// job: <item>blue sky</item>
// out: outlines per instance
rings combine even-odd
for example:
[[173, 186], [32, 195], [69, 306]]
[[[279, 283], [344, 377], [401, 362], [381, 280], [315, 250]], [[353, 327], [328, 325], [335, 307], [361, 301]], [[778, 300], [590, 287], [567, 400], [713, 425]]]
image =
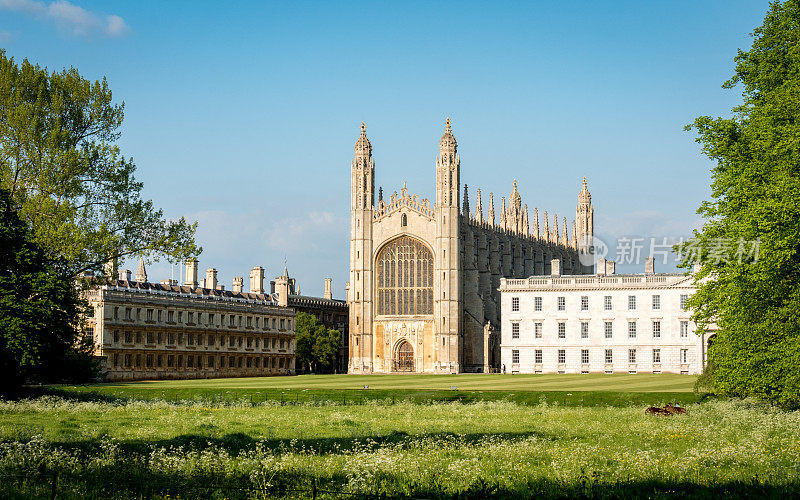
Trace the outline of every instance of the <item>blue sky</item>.
[[[349, 163], [361, 120], [366, 122], [376, 161], [376, 181], [389, 194], [407, 180], [410, 192], [433, 197], [434, 161], [445, 117], [451, 117], [462, 160], [462, 181], [469, 185], [474, 208], [474, 188], [507, 196], [516, 177], [524, 204], [572, 219], [581, 177], [587, 176], [594, 203], [596, 232], [614, 249], [616, 239], [624, 236], [679, 238], [701, 223], [695, 209], [708, 195], [710, 161], [701, 156], [692, 133], [681, 130], [698, 115], [726, 115], [740, 99], [739, 91], [721, 90], [721, 84], [731, 76], [736, 49], [750, 47], [749, 33], [762, 22], [767, 1], [461, 2], [161, 2], [0, 0], [0, 45], [14, 58], [26, 57], [53, 70], [75, 65], [86, 78], [107, 77], [116, 99], [127, 105], [121, 148], [135, 159], [146, 194], [171, 217], [184, 215], [199, 222], [198, 241], [204, 248], [200, 268], [216, 267], [227, 288], [233, 276], [246, 276], [253, 265], [265, 266], [268, 277], [279, 274], [285, 257], [304, 294], [320, 294], [325, 276], [333, 276], [335, 296], [343, 297], [348, 265], [349, 227]], [[148, 267], [151, 281], [170, 276], [169, 264], [155, 263]]]

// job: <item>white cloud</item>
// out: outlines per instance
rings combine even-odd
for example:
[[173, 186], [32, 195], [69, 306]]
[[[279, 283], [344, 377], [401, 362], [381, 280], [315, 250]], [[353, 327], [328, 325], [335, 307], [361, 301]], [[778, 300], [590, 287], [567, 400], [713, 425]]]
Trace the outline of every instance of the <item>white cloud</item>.
[[101, 14], [88, 11], [65, 0], [56, 0], [48, 3], [37, 0], [0, 0], [0, 9], [25, 14], [36, 19], [53, 22], [58, 28], [75, 36], [84, 37], [89, 37], [97, 35], [108, 37], [118, 37], [127, 34], [129, 29], [125, 22], [120, 16]]

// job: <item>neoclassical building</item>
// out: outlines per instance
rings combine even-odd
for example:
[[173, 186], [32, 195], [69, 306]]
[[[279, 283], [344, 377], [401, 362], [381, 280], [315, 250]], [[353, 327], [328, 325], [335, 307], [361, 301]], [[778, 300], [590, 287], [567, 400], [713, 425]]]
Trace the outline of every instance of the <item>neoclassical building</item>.
[[593, 210], [590, 194], [584, 177], [570, 236], [566, 218], [560, 223], [557, 215], [550, 219], [546, 211], [540, 228], [538, 209], [534, 210], [531, 228], [527, 205], [523, 203], [515, 180], [507, 204], [504, 196], [501, 200], [499, 218], [495, 214], [494, 197], [490, 192], [488, 213], [484, 215], [480, 189], [476, 191], [475, 210], [470, 211], [468, 189], [464, 186], [462, 204], [460, 160], [454, 135], [448, 118], [435, 161], [435, 202], [409, 192], [405, 185], [385, 200], [381, 189], [375, 193], [375, 162], [363, 122], [351, 166], [351, 234], [348, 294], [350, 332], [349, 373], [380, 373], [403, 372], [434, 373], [488, 372], [499, 368], [500, 279], [550, 274], [553, 260], [562, 263], [562, 272], [573, 274], [591, 274], [594, 267], [586, 257], [593, 232]]
[[681, 273], [655, 273], [654, 259], [649, 257], [643, 274], [616, 274], [614, 261], [597, 260], [597, 275], [585, 276], [552, 275], [517, 279], [501, 279], [500, 290], [503, 311], [501, 361], [507, 373], [657, 373], [700, 374], [705, 364], [708, 336], [695, 334], [696, 326], [687, 307], [688, 298], [696, 291], [694, 276]]

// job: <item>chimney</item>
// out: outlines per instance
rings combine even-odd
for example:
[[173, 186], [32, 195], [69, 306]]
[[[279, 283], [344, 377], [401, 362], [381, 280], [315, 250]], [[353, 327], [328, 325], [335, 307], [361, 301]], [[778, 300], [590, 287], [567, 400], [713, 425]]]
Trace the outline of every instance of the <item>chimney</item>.
[[596, 266], [596, 274], [599, 276], [604, 276], [606, 273], [606, 260], [604, 257], [600, 257], [597, 261]]
[[160, 281], [160, 284], [165, 285], [173, 286], [177, 286], [177, 280], [171, 279], [164, 279]]
[[110, 279], [113, 277], [117, 268], [117, 260], [113, 259], [106, 262], [104, 266], [104, 276]]
[[131, 279], [131, 271], [126, 269], [122, 269], [124, 270], [119, 270], [119, 280], [124, 281], [130, 281]]
[[250, 292], [260, 294], [264, 293], [263, 283], [264, 281], [264, 268], [259, 266], [253, 268], [250, 272]]
[[560, 276], [561, 274], [561, 261], [558, 259], [552, 259], [551, 262], [551, 276], [556, 277]]
[[324, 281], [324, 289], [323, 298], [328, 299], [332, 299], [332, 291], [331, 287], [332, 283], [332, 279], [330, 278], [325, 278]]
[[606, 263], [606, 273], [607, 275], [611, 275], [615, 274], [615, 261], [611, 260], [607, 260]]
[[655, 260], [654, 257], [646, 257], [645, 260], [645, 274], [646, 274], [650, 275], [655, 274], [655, 268], [654, 264]]
[[235, 293], [241, 293], [243, 289], [243, 277], [234, 277], [233, 280], [232, 291]]
[[275, 292], [273, 292], [277, 294], [277, 301], [279, 306], [286, 307], [288, 306], [288, 300], [290, 284], [290, 278], [285, 274], [280, 276], [275, 279]]
[[210, 268], [206, 270], [205, 288], [214, 290], [217, 289], [217, 270], [214, 268]]
[[192, 288], [198, 288], [198, 260], [193, 258], [186, 261], [186, 273], [185, 286], [188, 286]]

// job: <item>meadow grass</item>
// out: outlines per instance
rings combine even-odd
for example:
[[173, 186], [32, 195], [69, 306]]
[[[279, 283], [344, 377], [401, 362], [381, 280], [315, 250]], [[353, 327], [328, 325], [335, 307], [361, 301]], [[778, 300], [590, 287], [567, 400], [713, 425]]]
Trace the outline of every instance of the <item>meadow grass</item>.
[[0, 497], [50, 497], [52, 473], [58, 472], [59, 498], [107, 497], [234, 498], [310, 497], [313, 484], [319, 497], [362, 496], [426, 498], [558, 498], [566, 496], [593, 498], [655, 498], [723, 496], [784, 498], [800, 494], [800, 415], [747, 401], [713, 399], [689, 406], [687, 415], [671, 417], [646, 416], [641, 406], [567, 407], [553, 404], [521, 405], [509, 401], [418, 404], [407, 401], [389, 404], [372, 401], [361, 405], [252, 403], [196, 400], [175, 402], [127, 399], [83, 401], [49, 396], [26, 400], [0, 402], [0, 472]]

